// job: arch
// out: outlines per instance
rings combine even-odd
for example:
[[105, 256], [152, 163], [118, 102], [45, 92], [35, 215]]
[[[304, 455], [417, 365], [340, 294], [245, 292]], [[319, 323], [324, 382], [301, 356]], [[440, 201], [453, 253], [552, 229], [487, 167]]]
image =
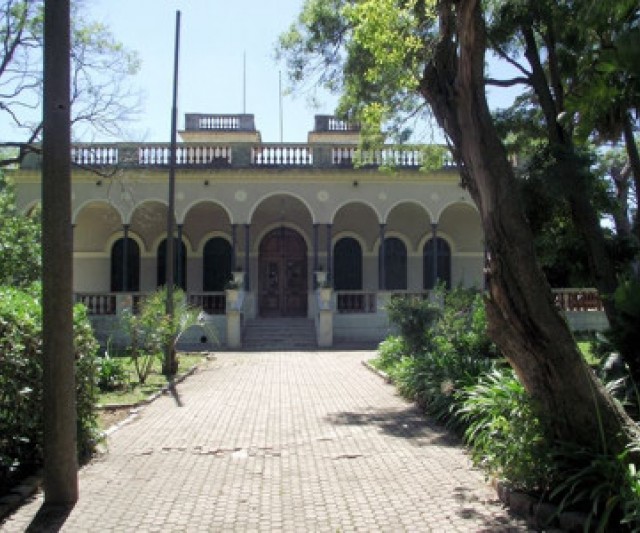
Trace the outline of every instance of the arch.
[[[384, 277], [381, 288], [384, 290], [407, 290], [407, 247], [405, 241], [396, 236], [385, 237], [384, 244]], [[382, 264], [382, 254], [379, 252], [379, 268]]]
[[36, 199], [29, 202], [20, 208], [21, 213], [26, 216], [29, 217], [33, 216], [37, 209], [41, 209], [42, 205], [41, 199]]
[[316, 223], [315, 217], [312, 209], [307, 200], [300, 195], [289, 191], [281, 190], [283, 191], [273, 191], [266, 194], [261, 197], [253, 204], [248, 213], [248, 223], [254, 223], [254, 217], [256, 216], [256, 212], [270, 200], [274, 198], [281, 197], [284, 199], [289, 198], [296, 200], [305, 208], [310, 220], [311, 224]]
[[362, 199], [356, 200], [347, 200], [336, 206], [331, 215], [330, 221], [335, 222], [336, 218], [340, 211], [352, 205], [361, 205], [370, 209], [374, 214], [378, 223], [382, 220], [382, 216], [374, 204], [366, 200]]
[[480, 216], [474, 205], [464, 202], [456, 202], [448, 205], [446, 209], [441, 212], [438, 223], [437, 229], [438, 233], [449, 235], [452, 243], [455, 243], [456, 253], [482, 253], [484, 249], [484, 236]]
[[360, 236], [361, 244], [364, 243], [363, 249], [372, 250], [379, 235], [380, 221], [378, 212], [368, 203], [359, 201], [351, 201], [343, 204], [334, 214], [332, 221], [332, 230], [335, 235], [340, 235], [350, 231]]
[[211, 231], [203, 235], [202, 239], [197, 243], [197, 247], [195, 244], [193, 249], [194, 255], [199, 256], [204, 253], [204, 249], [206, 245], [211, 239], [216, 238], [220, 238], [225, 240], [231, 245], [232, 241], [230, 236], [225, 232], [215, 230], [217, 231]]
[[[121, 230], [116, 232], [107, 240], [105, 250], [105, 254], [110, 254], [113, 247], [116, 241], [123, 238], [124, 232], [125, 231]], [[141, 237], [136, 234], [130, 230], [128, 234], [129, 239], [134, 240], [137, 244], [140, 250], [141, 256], [144, 256], [146, 251], [145, 244]]]
[[111, 292], [136, 292], [140, 290], [140, 248], [137, 240], [129, 236], [126, 241], [127, 249], [126, 251], [127, 259], [125, 266], [125, 238], [121, 237], [115, 240], [112, 245], [110, 253], [111, 265]]
[[480, 212], [477, 206], [472, 200], [467, 198], [451, 201], [443, 205], [440, 209], [435, 220], [439, 222], [445, 212], [449, 210], [453, 207], [457, 207], [468, 208], [475, 212], [479, 217]]
[[227, 239], [218, 236], [208, 239], [203, 249], [203, 291], [223, 291], [226, 283], [231, 279], [233, 251], [231, 245]]
[[[186, 258], [187, 254], [184, 242], [179, 242], [175, 237], [175, 245], [174, 252], [176, 252], [174, 258], [174, 284], [184, 290], [186, 290]], [[165, 284], [166, 278], [166, 250], [167, 240], [165, 237], [159, 244], [157, 248], [157, 263], [156, 267], [157, 277], [157, 286], [161, 286]]]
[[232, 215], [230, 210], [225, 205], [220, 202], [216, 201], [212, 199], [196, 199], [190, 203], [182, 210], [180, 220], [184, 223], [191, 210], [197, 207], [201, 204], [211, 204], [216, 207], [222, 209], [225, 213], [230, 223], [234, 223]]
[[[448, 290], [451, 288], [451, 278], [452, 274], [451, 261], [452, 254], [450, 245], [444, 238], [437, 236], [435, 240], [435, 247], [433, 237], [425, 242], [423, 250], [423, 289], [430, 290], [435, 288], [437, 284], [443, 282]], [[434, 272], [434, 250], [438, 256], [435, 258], [436, 268]]]
[[310, 238], [305, 231], [296, 224], [289, 222], [279, 222], [270, 224], [262, 228], [261, 232], [257, 234], [254, 243], [254, 247], [252, 251], [255, 253], [259, 253], [260, 247], [265, 237], [270, 233], [280, 228], [290, 229], [296, 233], [304, 240], [307, 250], [311, 250], [312, 246]]
[[363, 261], [362, 248], [360, 242], [356, 239], [352, 237], [343, 237], [335, 242], [333, 254], [333, 283], [335, 290], [362, 290], [363, 286]]
[[[97, 199], [94, 198], [83, 201], [77, 208], [73, 210], [72, 217], [72, 224], [77, 224], [77, 219], [81, 212], [87, 208], [93, 208], [103, 206], [109, 209], [115, 211], [118, 215], [120, 219], [120, 223], [122, 224], [126, 223], [126, 218], [120, 207], [111, 202], [107, 200]], [[35, 203], [40, 203], [41, 205], [41, 200], [39, 200]]]
[[389, 218], [393, 211], [401, 207], [405, 204], [415, 206], [424, 211], [429, 221], [433, 221], [434, 219], [433, 213], [431, 212], [427, 206], [414, 199], [406, 199], [402, 200], [399, 200], [390, 205], [386, 211], [383, 215], [382, 222], [387, 223]]

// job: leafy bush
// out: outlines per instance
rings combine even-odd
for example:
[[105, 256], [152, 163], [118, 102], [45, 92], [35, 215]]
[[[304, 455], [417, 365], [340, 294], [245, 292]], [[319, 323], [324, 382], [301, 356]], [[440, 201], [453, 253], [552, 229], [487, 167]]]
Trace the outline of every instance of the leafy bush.
[[[380, 356], [375, 363], [389, 374], [402, 394], [417, 401], [428, 413], [452, 427], [459, 427], [459, 421], [455, 415], [458, 406], [454, 392], [476, 382], [478, 376], [490, 369], [498, 351], [487, 336], [484, 306], [481, 295], [472, 290], [459, 288], [449, 292], [439, 289], [435, 300], [442, 302], [442, 307], [434, 307], [433, 303], [418, 299], [395, 298], [392, 307], [391, 320], [404, 333], [399, 337], [392, 337], [380, 345]], [[409, 342], [405, 335], [409, 335], [413, 339]]]
[[[122, 323], [130, 338], [130, 352], [140, 384], [144, 384], [152, 368], [154, 359], [163, 357], [166, 347], [170, 346], [173, 352], [181, 335], [190, 327], [199, 323], [199, 310], [188, 305], [183, 290], [176, 289], [173, 294], [173, 306], [174, 310], [172, 318], [166, 314], [165, 309], [167, 290], [163, 287], [144, 298], [141, 303], [138, 314], [134, 314], [130, 311], [123, 312]], [[216, 336], [210, 333], [211, 339]]]
[[97, 384], [101, 391], [111, 391], [121, 389], [127, 386], [127, 382], [128, 374], [121, 358], [111, 357], [106, 351], [103, 357], [98, 358], [96, 364]]
[[380, 343], [378, 349], [378, 357], [372, 361], [375, 367], [387, 372], [400, 362], [402, 358], [410, 354], [402, 336], [390, 336]]
[[[0, 286], [0, 490], [12, 482], [16, 476], [36, 468], [42, 464], [42, 384], [43, 360], [41, 335], [42, 323], [39, 285], [26, 292], [10, 287]], [[83, 306], [75, 306], [74, 311], [74, 341], [76, 365], [76, 399], [78, 422], [78, 451], [80, 459], [86, 457], [91, 453], [97, 435], [95, 372], [95, 355], [97, 346]]]
[[422, 351], [428, 343], [428, 332], [441, 314], [441, 308], [432, 301], [420, 298], [399, 296], [392, 297], [387, 305], [387, 312], [389, 321], [397, 327], [410, 352], [415, 353]]
[[515, 488], [527, 491], [540, 492], [547, 491], [553, 482], [554, 472], [551, 442], [545, 438], [544, 425], [536, 415], [526, 392], [509, 367], [496, 367], [494, 370], [480, 378], [477, 384], [468, 387], [456, 395], [462, 406], [457, 414], [466, 425], [465, 440], [470, 447], [473, 460], [491, 475], [508, 480]]
[[560, 510], [578, 510], [589, 514], [585, 530], [602, 532], [616, 529], [619, 524], [623, 524], [633, 531], [640, 531], [640, 474], [633, 463], [629, 461], [628, 451], [615, 455], [583, 449], [577, 449], [564, 446], [557, 454], [556, 459], [558, 470], [563, 474], [551, 495], [552, 499], [559, 501]]

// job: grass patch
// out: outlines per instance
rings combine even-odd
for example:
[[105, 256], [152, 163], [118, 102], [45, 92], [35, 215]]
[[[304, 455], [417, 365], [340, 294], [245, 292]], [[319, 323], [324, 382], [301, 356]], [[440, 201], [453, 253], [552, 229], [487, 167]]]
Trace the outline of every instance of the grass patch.
[[578, 341], [577, 344], [579, 349], [586, 361], [590, 366], [596, 366], [600, 364], [600, 359], [593, 353], [592, 349], [592, 345], [591, 341]]
[[[159, 357], [154, 360], [152, 369], [145, 383], [141, 385], [138, 381], [133, 363], [129, 357], [120, 358], [124, 367], [127, 378], [125, 386], [116, 390], [104, 392], [100, 391], [98, 395], [98, 403], [102, 405], [115, 404], [134, 404], [143, 400], [158, 391], [168, 383], [166, 378], [162, 373], [162, 361]], [[178, 354], [178, 374], [182, 374], [195, 365], [203, 361], [206, 356], [199, 354]]]

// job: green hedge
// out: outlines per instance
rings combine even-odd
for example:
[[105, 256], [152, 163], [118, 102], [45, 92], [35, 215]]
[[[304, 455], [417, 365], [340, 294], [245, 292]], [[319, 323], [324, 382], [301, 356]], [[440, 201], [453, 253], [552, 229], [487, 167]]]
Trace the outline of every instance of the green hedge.
[[[0, 285], [0, 494], [19, 477], [40, 467], [42, 463], [43, 426], [42, 385], [43, 358], [42, 351], [42, 321], [39, 285], [25, 291]], [[78, 452], [81, 460], [91, 454], [98, 431], [96, 411], [95, 356], [98, 346], [87, 318], [84, 306], [79, 305], [74, 308], [74, 344], [75, 348], [78, 427]]]

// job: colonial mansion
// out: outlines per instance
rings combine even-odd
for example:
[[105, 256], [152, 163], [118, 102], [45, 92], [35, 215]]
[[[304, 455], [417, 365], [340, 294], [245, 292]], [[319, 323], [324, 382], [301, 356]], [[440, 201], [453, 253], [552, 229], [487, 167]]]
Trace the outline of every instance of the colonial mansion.
[[[389, 332], [385, 304], [396, 294], [426, 295], [437, 283], [482, 287], [484, 251], [480, 217], [468, 194], [460, 185], [460, 174], [445, 158], [440, 169], [425, 171], [421, 147], [387, 145], [376, 151], [359, 150], [359, 127], [330, 116], [318, 115], [305, 143], [263, 143], [253, 115], [187, 114], [176, 152], [175, 191], [175, 284], [183, 288], [190, 303], [201, 308], [203, 320], [214, 323], [220, 346], [243, 348], [251, 328], [263, 323], [286, 334], [292, 323], [306, 323], [314, 345], [326, 347], [342, 343], [369, 343], [380, 340]], [[122, 309], [136, 306], [142, 296], [165, 284], [170, 145], [158, 143], [74, 144], [72, 183], [74, 242], [74, 288], [77, 300], [86, 303], [99, 336], [110, 336]], [[40, 157], [30, 154], [13, 173], [20, 207], [27, 212], [41, 200]], [[193, 332], [190, 341], [209, 345], [213, 340]]]

